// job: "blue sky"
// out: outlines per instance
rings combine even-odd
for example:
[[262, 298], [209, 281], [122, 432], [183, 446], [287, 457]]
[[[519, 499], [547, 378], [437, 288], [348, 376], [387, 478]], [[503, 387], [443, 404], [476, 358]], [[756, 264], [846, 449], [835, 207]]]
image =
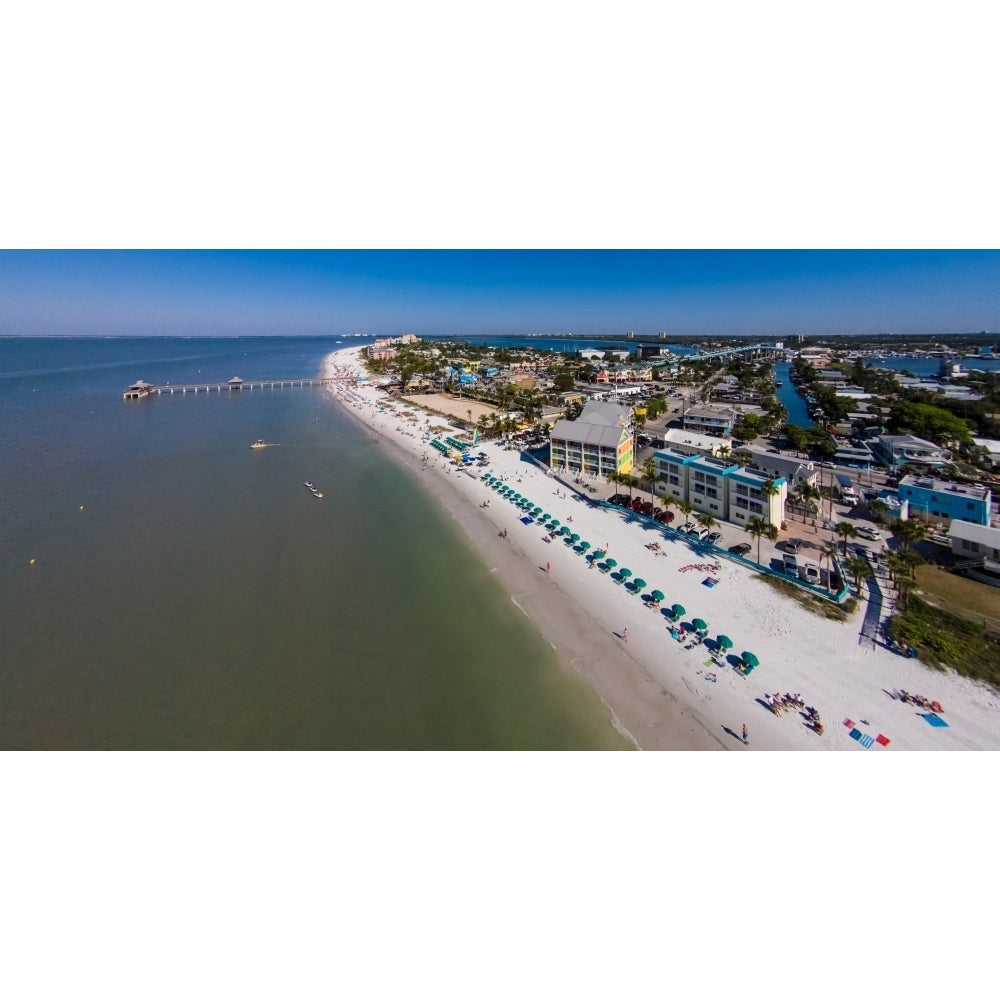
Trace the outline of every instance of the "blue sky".
[[0, 251], [0, 335], [150, 335], [395, 334], [406, 332], [449, 335], [551, 333], [602, 334], [667, 332], [676, 335], [899, 334], [1000, 331], [1000, 251], [533, 251], [168, 251]]

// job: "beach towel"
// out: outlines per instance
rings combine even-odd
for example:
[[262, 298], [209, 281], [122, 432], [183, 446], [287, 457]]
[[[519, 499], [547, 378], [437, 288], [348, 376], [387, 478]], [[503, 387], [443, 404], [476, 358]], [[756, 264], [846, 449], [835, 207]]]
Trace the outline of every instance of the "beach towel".
[[875, 742], [874, 738], [867, 734], [863, 734], [860, 738], [859, 741], [864, 748], [870, 749]]
[[717, 678], [715, 673], [709, 673], [705, 675], [705, 680], [713, 683], [717, 683]]
[[843, 726], [850, 728], [854, 728], [854, 724], [853, 720], [847, 719], [843, 719]]
[[948, 723], [937, 715], [933, 713], [929, 713], [921, 715], [932, 727], [941, 728], [948, 728]]
[[849, 737], [857, 741], [861, 738], [862, 734], [860, 730], [854, 728], [849, 732]]
[[529, 517], [522, 517], [520, 520], [522, 524], [529, 525], [534, 523], [533, 518]]
[[708, 579], [703, 580], [703, 585], [709, 588], [712, 588], [716, 585], [718, 581], [710, 578], [706, 578]]
[[882, 734], [879, 734], [876, 738], [876, 742], [884, 747], [888, 746], [891, 740]]

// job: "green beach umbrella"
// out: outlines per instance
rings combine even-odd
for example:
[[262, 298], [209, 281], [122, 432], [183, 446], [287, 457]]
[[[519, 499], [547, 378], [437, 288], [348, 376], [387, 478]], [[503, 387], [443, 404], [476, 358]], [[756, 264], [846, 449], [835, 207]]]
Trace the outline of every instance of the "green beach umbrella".
[[570, 538], [573, 543], [579, 542], [580, 538], [580, 534], [574, 533], [570, 535]]
[[718, 646], [724, 649], [729, 649], [733, 648], [734, 642], [727, 636], [723, 634], [718, 636], [717, 641]]
[[584, 541], [580, 543], [580, 548], [585, 551], [589, 550], [591, 547], [591, 543], [587, 542], [588, 541]]
[[541, 514], [540, 520], [544, 522], [550, 520], [551, 516], [547, 513], [542, 513], [544, 514]]
[[686, 613], [686, 609], [682, 605], [678, 604], [674, 604], [672, 607], [672, 612], [677, 618]]
[[748, 666], [755, 667], [759, 666], [759, 661], [755, 654], [751, 652], [743, 651], [741, 658]]
[[627, 568], [622, 568], [619, 572], [619, 576], [623, 578], [627, 578], [633, 575], [631, 570]]
[[563, 525], [559, 530], [559, 534], [564, 536], [569, 534], [570, 530], [567, 526]]
[[664, 594], [659, 590], [653, 590], [650, 596], [653, 600], [657, 602], [661, 602], [664, 598]]
[[694, 618], [692, 624], [696, 631], [707, 631], [708, 627], [704, 620], [698, 618]]
[[633, 582], [634, 591], [638, 592], [646, 586], [646, 581], [640, 578], [636, 578]]
[[533, 513], [536, 517], [542, 514], [542, 508], [541, 508], [537, 506], [533, 508]]
[[604, 550], [598, 548], [593, 554], [594, 559], [597, 560], [602, 559], [606, 554]]
[[605, 563], [607, 567], [613, 568], [617, 565], [617, 561], [612, 558], [608, 558]]

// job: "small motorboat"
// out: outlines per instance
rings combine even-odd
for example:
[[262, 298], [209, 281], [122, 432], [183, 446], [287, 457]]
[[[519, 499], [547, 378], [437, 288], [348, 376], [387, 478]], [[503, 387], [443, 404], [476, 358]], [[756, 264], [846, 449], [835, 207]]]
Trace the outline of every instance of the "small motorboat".
[[251, 449], [259, 449], [266, 448], [268, 443], [263, 439], [259, 439], [251, 445]]
[[305, 486], [311, 490], [315, 489], [313, 484], [308, 481], [304, 483]]
[[323, 498], [324, 494], [321, 492], [317, 490], [318, 491], [314, 491], [314, 496], [318, 498]]

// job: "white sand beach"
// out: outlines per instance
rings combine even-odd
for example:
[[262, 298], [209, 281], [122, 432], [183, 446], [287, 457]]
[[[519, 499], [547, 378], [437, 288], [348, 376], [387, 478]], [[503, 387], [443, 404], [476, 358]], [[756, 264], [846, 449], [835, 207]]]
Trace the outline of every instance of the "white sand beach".
[[[709, 642], [687, 648], [691, 638], [673, 639], [667, 618], [560, 539], [550, 540], [539, 522], [522, 524], [523, 512], [490, 488], [480, 468], [460, 469], [428, 445], [427, 431], [447, 420], [406, 407], [375, 388], [336, 387], [335, 398], [378, 434], [393, 459], [407, 461], [457, 520], [484, 561], [554, 649], [566, 668], [580, 677], [607, 704], [610, 721], [642, 749], [786, 749], [894, 751], [904, 749], [1000, 749], [1000, 694], [952, 673], [939, 672], [859, 637], [865, 603], [844, 623], [823, 619], [775, 591], [750, 569], [725, 558], [712, 559], [671, 534], [628, 519], [625, 512], [593, 504], [613, 492], [604, 482], [591, 494], [489, 440], [478, 445], [491, 459], [488, 469], [588, 542], [647, 583], [642, 592], [663, 591], [662, 608], [683, 605], [682, 623], [703, 618], [711, 641], [722, 633], [733, 640], [732, 654], [753, 651], [761, 664], [747, 677], [738, 672], [725, 654], [713, 659]], [[777, 714], [768, 705], [768, 695], [789, 693], [818, 710], [825, 731], [817, 734], [800, 711], [790, 707]], [[347, 348], [326, 358], [323, 375], [362, 371], [358, 348]], [[895, 696], [902, 689], [940, 703], [942, 711], [935, 714]], [[932, 726], [926, 717], [934, 714], [948, 725]]]

